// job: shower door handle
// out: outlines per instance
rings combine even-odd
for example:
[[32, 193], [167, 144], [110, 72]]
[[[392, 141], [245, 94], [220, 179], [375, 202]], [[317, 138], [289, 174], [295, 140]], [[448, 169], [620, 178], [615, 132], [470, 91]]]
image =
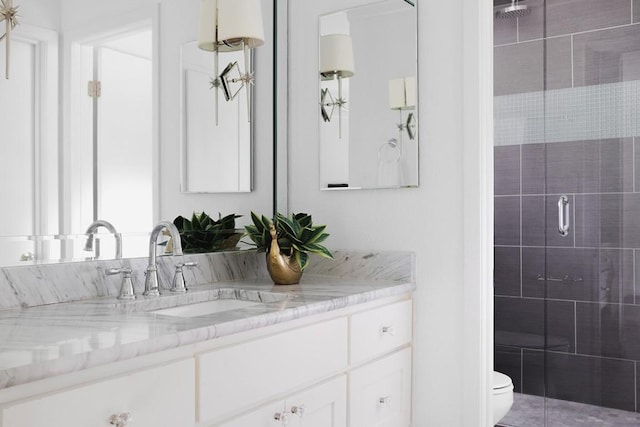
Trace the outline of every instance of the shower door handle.
[[558, 226], [558, 230], [561, 236], [567, 236], [569, 233], [570, 224], [569, 205], [569, 198], [565, 195], [561, 195], [558, 202], [558, 218], [559, 222]]

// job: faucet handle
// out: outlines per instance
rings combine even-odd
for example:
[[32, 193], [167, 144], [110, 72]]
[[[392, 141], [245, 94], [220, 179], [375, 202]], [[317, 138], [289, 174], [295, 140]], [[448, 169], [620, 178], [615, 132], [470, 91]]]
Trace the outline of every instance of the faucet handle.
[[132, 272], [132, 268], [113, 268], [105, 270], [105, 273], [107, 276], [112, 275], [123, 274], [123, 279], [119, 296], [116, 298], [123, 300], [132, 300], [136, 298], [134, 291], [132, 278], [131, 276]]
[[184, 263], [180, 263], [176, 264], [175, 268], [175, 272], [171, 289], [170, 287], [170, 292], [175, 292], [180, 293], [187, 292], [188, 290], [185, 283], [183, 272], [183, 267], [192, 268], [199, 266], [197, 262], [186, 262]]

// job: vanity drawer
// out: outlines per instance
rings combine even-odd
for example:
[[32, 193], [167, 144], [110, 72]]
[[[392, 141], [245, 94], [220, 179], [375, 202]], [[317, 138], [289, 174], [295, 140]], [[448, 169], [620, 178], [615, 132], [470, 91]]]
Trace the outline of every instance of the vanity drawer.
[[349, 389], [350, 415], [350, 426], [385, 427], [406, 427], [410, 426], [411, 396], [411, 348], [406, 348], [382, 359], [359, 368], [349, 374], [350, 385]]
[[407, 300], [353, 315], [350, 322], [350, 337], [351, 359], [352, 364], [358, 363], [368, 359], [374, 358], [412, 341], [412, 300]]
[[195, 425], [195, 366], [193, 358], [186, 360], [75, 388], [52, 393], [6, 405], [2, 410], [2, 427], [68, 427], [109, 426], [110, 416], [127, 412], [131, 414], [132, 420], [129, 424], [138, 427], [177, 426], [186, 427]]
[[198, 421], [208, 422], [249, 407], [270, 397], [341, 370], [347, 366], [347, 318], [339, 318], [253, 341], [198, 355]]

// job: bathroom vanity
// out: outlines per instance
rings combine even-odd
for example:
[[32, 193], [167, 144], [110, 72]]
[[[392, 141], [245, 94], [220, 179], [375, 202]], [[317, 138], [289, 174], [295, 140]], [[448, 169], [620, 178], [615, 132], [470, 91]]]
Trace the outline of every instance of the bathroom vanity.
[[[264, 277], [246, 277], [236, 280], [213, 280], [191, 288], [188, 293], [121, 302], [110, 296], [0, 312], [2, 343], [0, 350], [0, 426], [136, 426], [323, 426], [409, 426], [411, 397], [413, 256], [409, 254], [349, 254], [338, 252], [335, 261], [320, 261], [304, 275], [301, 285], [275, 286]], [[227, 272], [234, 270], [233, 265], [245, 265], [245, 270], [259, 271], [238, 260], [228, 265]], [[160, 272], [171, 272], [170, 265], [161, 265]], [[163, 257], [161, 264], [172, 263], [172, 257]]]

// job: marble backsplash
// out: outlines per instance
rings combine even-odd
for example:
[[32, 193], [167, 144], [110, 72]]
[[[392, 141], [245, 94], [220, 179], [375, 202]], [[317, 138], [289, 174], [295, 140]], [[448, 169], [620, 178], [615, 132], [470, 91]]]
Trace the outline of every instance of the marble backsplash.
[[[112, 268], [128, 267], [133, 270], [132, 277], [136, 294], [142, 294], [144, 286], [144, 273], [148, 264], [148, 258], [132, 258], [119, 260], [92, 261], [0, 268], [0, 310], [5, 310], [119, 295], [122, 276], [106, 276], [105, 271]], [[257, 254], [253, 251], [230, 252], [158, 257], [158, 276], [163, 290], [172, 283], [176, 263], [198, 261], [198, 267], [184, 270], [185, 282], [190, 285], [253, 279], [267, 277], [264, 254]], [[335, 250], [333, 261], [314, 256], [309, 267], [305, 270], [305, 275], [321, 275], [345, 278], [415, 282], [415, 254], [408, 252], [358, 252]]]

